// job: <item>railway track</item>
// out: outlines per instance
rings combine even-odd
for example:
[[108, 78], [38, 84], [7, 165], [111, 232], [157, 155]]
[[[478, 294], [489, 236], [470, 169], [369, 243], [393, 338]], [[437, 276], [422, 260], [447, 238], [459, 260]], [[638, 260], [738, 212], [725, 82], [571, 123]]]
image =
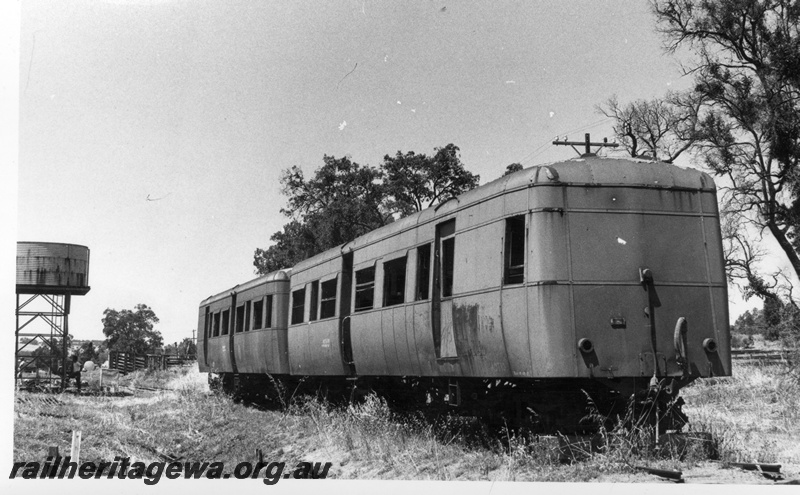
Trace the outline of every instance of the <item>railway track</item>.
[[739, 363], [754, 363], [777, 364], [787, 362], [790, 355], [797, 351], [792, 349], [780, 350], [767, 350], [745, 349], [731, 349], [731, 356], [733, 360]]

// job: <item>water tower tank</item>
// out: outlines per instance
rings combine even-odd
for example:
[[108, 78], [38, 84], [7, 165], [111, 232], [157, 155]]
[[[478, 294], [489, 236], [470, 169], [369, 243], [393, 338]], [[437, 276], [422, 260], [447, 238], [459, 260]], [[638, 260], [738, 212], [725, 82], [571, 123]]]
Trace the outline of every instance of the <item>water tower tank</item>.
[[88, 280], [89, 266], [89, 249], [85, 246], [61, 243], [37, 242], [17, 242], [17, 253], [16, 292], [20, 294], [60, 294], [85, 295], [90, 289]]

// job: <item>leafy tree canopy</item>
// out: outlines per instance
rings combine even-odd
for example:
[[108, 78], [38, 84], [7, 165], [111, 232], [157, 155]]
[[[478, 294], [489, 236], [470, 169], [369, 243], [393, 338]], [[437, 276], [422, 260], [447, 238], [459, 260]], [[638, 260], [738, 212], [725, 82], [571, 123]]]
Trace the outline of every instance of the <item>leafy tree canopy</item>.
[[154, 324], [158, 323], [159, 319], [151, 308], [144, 304], [138, 304], [133, 311], [125, 309], [119, 311], [109, 308], [104, 311], [102, 320], [104, 333], [108, 350], [141, 354], [154, 353], [161, 348], [163, 341], [160, 331], [154, 330]]
[[284, 170], [281, 177], [282, 192], [288, 199], [286, 207], [280, 211], [291, 219], [282, 229], [271, 236], [272, 246], [266, 249], [256, 248], [254, 256], [255, 273], [265, 274], [282, 268], [286, 268], [323, 251], [350, 241], [363, 234], [394, 221], [396, 217], [405, 216], [445, 201], [477, 186], [480, 178], [466, 170], [460, 160], [459, 148], [451, 143], [442, 148], [437, 148], [433, 156], [400, 151], [394, 156], [386, 155], [380, 167], [363, 166], [346, 157], [340, 158], [324, 156], [322, 166], [308, 179], [297, 165]]
[[507, 166], [506, 169], [505, 173], [502, 175], [507, 175], [523, 170], [524, 167], [519, 163], [512, 163]]
[[417, 212], [457, 196], [462, 193], [477, 187], [480, 177], [466, 170], [460, 160], [458, 147], [452, 144], [437, 149], [433, 157], [411, 151], [404, 154], [399, 150], [395, 156], [385, 155], [383, 166], [386, 175], [385, 194], [394, 200], [393, 206], [404, 216]]

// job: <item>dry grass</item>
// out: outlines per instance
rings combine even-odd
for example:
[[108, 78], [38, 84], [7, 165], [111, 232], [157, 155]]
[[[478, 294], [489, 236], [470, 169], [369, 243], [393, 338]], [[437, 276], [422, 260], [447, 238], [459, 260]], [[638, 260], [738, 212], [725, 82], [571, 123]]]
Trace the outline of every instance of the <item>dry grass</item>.
[[721, 456], [724, 460], [744, 462], [760, 461], [765, 462], [800, 463], [800, 382], [797, 372], [784, 365], [734, 364], [733, 376], [698, 380], [682, 392], [687, 404], [685, 410], [692, 420], [692, 427], [697, 431], [710, 431], [717, 439]]
[[[120, 379], [119, 389], [136, 392], [127, 397], [61, 394], [59, 405], [42, 399], [46, 396], [20, 392], [16, 406], [14, 456], [16, 461], [42, 460], [50, 446], [58, 446], [63, 454], [69, 451], [72, 430], [82, 430], [82, 461], [112, 460], [116, 456], [132, 457], [132, 461], [156, 462], [162, 453], [189, 461], [221, 461], [231, 466], [242, 461], [256, 461], [256, 449], [262, 450], [266, 461], [301, 462], [334, 462], [328, 477], [351, 479], [400, 479], [534, 481], [655, 481], [652, 477], [634, 470], [634, 465], [689, 471], [709, 466], [700, 452], [683, 455], [668, 451], [657, 453], [648, 447], [652, 434], [643, 428], [632, 433], [602, 431], [597, 443], [601, 450], [570, 464], [560, 464], [557, 437], [529, 437], [511, 432], [488, 437], [478, 424], [462, 418], [443, 418], [433, 421], [417, 416], [396, 416], [379, 397], [370, 396], [362, 403], [337, 408], [313, 398], [297, 401], [285, 411], [265, 411], [245, 406], [209, 392], [205, 375], [193, 370], [166, 373], [136, 374]], [[687, 410], [695, 430], [710, 430], [715, 434], [724, 460], [797, 462], [797, 446], [798, 382], [771, 369], [753, 368], [732, 378], [702, 381], [686, 390]], [[728, 469], [717, 482], [734, 475]]]

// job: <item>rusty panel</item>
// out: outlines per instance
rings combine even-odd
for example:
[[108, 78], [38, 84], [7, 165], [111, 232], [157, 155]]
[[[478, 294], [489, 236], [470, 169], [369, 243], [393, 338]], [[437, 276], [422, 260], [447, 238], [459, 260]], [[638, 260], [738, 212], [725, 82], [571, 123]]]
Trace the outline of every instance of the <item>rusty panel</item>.
[[499, 302], [500, 298], [497, 291], [466, 297], [462, 297], [455, 299], [453, 307], [453, 319], [455, 334], [455, 341], [460, 364], [462, 376], [489, 377], [509, 376], [511, 370], [506, 350], [503, 328], [501, 323]]
[[453, 298], [442, 299], [440, 306], [440, 329], [441, 333], [440, 348], [440, 358], [453, 358], [458, 357], [455, 342], [455, 338], [453, 326], [453, 315], [452, 311], [453, 305]]
[[519, 377], [530, 376], [532, 363], [531, 358], [529, 335], [530, 324], [527, 314], [526, 287], [514, 287], [513, 288], [503, 289], [500, 295], [502, 299], [502, 330], [508, 355], [507, 359], [510, 369], [511, 376]]
[[431, 310], [430, 299], [414, 304], [411, 308], [413, 312], [413, 327], [415, 346], [419, 360], [421, 374], [425, 376], [436, 376], [438, 375], [431, 323]]
[[353, 357], [358, 375], [382, 375], [388, 373], [388, 367], [384, 355], [383, 338], [381, 328], [381, 312], [376, 310], [360, 313], [354, 313], [351, 317], [351, 338], [353, 350]]
[[570, 213], [569, 218], [573, 264], [573, 279], [578, 280], [621, 281], [638, 281], [638, 271], [640, 267], [651, 268], [657, 282], [702, 282], [706, 280], [706, 270], [702, 228], [699, 217], [667, 216], [633, 214]]
[[565, 284], [528, 287], [528, 323], [530, 343], [528, 348], [531, 355], [530, 376], [539, 377], [569, 377], [576, 376], [576, 337], [573, 329], [570, 296], [570, 286]]

